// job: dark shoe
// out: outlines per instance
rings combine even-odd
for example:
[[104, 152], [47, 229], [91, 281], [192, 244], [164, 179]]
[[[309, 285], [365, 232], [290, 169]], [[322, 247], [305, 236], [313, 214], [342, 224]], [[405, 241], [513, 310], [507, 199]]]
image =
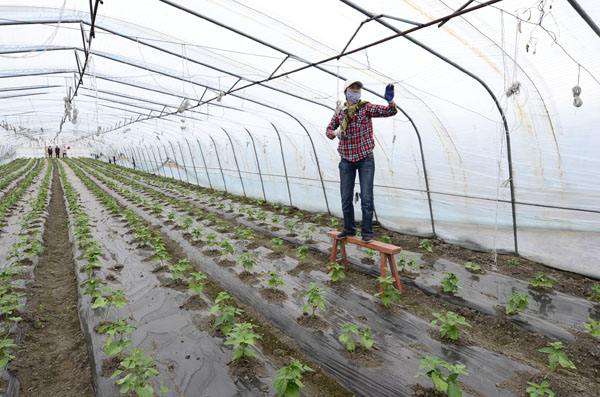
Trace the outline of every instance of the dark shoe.
[[372, 235], [364, 235], [363, 233], [362, 238], [362, 240], [365, 242], [371, 242], [374, 238], [374, 236]]
[[344, 230], [345, 231], [343, 231], [337, 235], [337, 238], [340, 239], [345, 238], [349, 236], [355, 236], [355, 232], [352, 232]]

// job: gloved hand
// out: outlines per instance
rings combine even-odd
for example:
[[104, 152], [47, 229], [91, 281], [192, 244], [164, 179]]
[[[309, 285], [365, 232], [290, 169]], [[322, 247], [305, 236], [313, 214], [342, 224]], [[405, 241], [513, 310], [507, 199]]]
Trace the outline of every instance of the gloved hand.
[[392, 101], [394, 97], [394, 88], [393, 84], [389, 84], [386, 86], [384, 98], [388, 103], [392, 102]]

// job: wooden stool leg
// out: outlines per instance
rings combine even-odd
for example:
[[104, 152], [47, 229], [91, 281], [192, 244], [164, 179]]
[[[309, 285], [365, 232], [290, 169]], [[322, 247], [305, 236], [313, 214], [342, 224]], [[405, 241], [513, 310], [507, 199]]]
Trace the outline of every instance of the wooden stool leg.
[[335, 262], [337, 261], [338, 245], [338, 241], [340, 241], [336, 238], [334, 238], [333, 241], [331, 254], [329, 260], [331, 262]]
[[[380, 276], [382, 277], [386, 277], [386, 264], [387, 260], [386, 259], [386, 255], [382, 253], [380, 257]], [[381, 284], [380, 285], [380, 290], [383, 294], [383, 288]]]
[[388, 258], [390, 270], [395, 281], [395, 285], [397, 289], [401, 292], [403, 291], [403, 288], [399, 277], [396, 263], [395, 258], [394, 256], [390, 254], [391, 255], [386, 255]]
[[345, 240], [340, 242], [341, 246], [341, 256], [342, 256], [341, 260], [344, 266], [346, 272], [347, 271], [349, 270], [349, 265], [347, 257], [346, 248], [346, 244]]

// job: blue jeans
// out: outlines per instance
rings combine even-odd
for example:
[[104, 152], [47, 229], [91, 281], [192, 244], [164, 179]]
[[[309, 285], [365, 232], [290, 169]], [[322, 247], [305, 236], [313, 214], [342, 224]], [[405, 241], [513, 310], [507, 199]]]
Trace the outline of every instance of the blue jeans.
[[360, 185], [360, 195], [362, 215], [362, 223], [361, 232], [363, 236], [373, 237], [372, 221], [374, 209], [373, 188], [375, 165], [373, 154], [371, 154], [367, 157], [357, 162], [351, 162], [342, 158], [339, 164], [340, 176], [340, 190], [344, 220], [344, 230], [351, 233], [356, 232], [353, 199], [356, 173], [358, 172]]

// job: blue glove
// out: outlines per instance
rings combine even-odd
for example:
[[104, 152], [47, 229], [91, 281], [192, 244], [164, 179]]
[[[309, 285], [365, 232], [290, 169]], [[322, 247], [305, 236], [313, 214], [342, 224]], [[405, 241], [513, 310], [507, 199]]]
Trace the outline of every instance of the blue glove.
[[388, 103], [392, 101], [394, 97], [394, 88], [393, 84], [389, 84], [386, 86], [384, 98]]

